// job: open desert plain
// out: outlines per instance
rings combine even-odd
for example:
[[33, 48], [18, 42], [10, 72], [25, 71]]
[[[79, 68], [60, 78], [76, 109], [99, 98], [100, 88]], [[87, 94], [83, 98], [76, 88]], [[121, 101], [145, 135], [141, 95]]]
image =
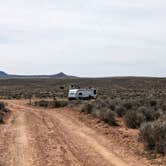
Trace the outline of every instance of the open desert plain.
[[[1, 103], [4, 103], [6, 111], [2, 115], [2, 124], [0, 124], [0, 166], [56, 166], [58, 165], [67, 166], [142, 166], [159, 165], [164, 166], [166, 162], [165, 154], [166, 150], [164, 144], [156, 145], [149, 145], [144, 135], [151, 134], [152, 138], [154, 133], [145, 133], [149, 130], [144, 131], [144, 126], [157, 123], [159, 130], [164, 129], [164, 121], [162, 124], [162, 129], [160, 129], [160, 121], [165, 115], [165, 87], [166, 79], [152, 78], [130, 78], [114, 78], [92, 79], [50, 79], [46, 78], [36, 79], [0, 79], [0, 89]], [[70, 84], [79, 84], [80, 86], [87, 87], [90, 85], [97, 88], [98, 94], [97, 99], [85, 100], [68, 101], [67, 96], [68, 89]], [[164, 130], [158, 132], [162, 139], [166, 140], [162, 138]], [[148, 113], [153, 114], [152, 118]]]

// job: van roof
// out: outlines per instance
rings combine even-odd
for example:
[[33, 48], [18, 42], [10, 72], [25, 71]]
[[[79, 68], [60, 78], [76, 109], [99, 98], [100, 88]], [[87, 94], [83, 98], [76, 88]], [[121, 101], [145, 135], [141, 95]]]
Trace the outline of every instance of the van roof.
[[87, 89], [85, 88], [83, 89], [71, 89], [68, 91], [73, 92], [82, 91], [91, 90], [95, 90], [95, 88], [88, 89], [87, 87]]
[[71, 89], [68, 91], [72, 92], [76, 92], [80, 89]]

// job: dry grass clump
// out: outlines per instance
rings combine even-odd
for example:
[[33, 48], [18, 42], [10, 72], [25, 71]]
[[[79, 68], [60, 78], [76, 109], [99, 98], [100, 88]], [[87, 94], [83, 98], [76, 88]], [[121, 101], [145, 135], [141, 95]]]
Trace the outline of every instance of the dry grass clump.
[[144, 144], [147, 149], [149, 150], [153, 150], [157, 152], [157, 153], [161, 153], [166, 154], [166, 117], [162, 118], [161, 118], [155, 121], [142, 124], [140, 130], [140, 136], [141, 140]]
[[150, 106], [153, 107], [157, 106], [157, 101], [155, 100], [151, 100], [150, 102]]
[[39, 100], [41, 101], [35, 101], [33, 104], [34, 106], [47, 107], [49, 106], [49, 101], [43, 100]]
[[142, 112], [130, 111], [124, 116], [124, 120], [127, 127], [130, 128], [136, 129], [139, 128], [142, 123], [146, 121], [146, 119], [143, 113]]
[[124, 103], [123, 106], [128, 110], [132, 109], [133, 104], [131, 104], [133, 103], [128, 101]]
[[103, 115], [102, 120], [112, 126], [118, 126], [118, 123], [116, 121], [114, 112], [110, 110], [106, 110], [108, 111], [105, 111]]
[[85, 102], [86, 101], [82, 102], [81, 107], [81, 111], [92, 115], [113, 126], [114, 126], [118, 125], [116, 119], [116, 117], [120, 117], [124, 120], [126, 127], [134, 129], [139, 129], [141, 125], [146, 123], [155, 121], [157, 120], [166, 113], [166, 111], [162, 108], [166, 108], [162, 100], [159, 104], [157, 100], [148, 98], [149, 99], [129, 99], [111, 98], [104, 96], [102, 97], [97, 99], [97, 100]]
[[115, 110], [116, 114], [117, 112], [118, 117], [123, 117], [126, 113], [127, 111], [125, 107], [121, 106], [117, 106]]
[[94, 108], [94, 105], [91, 103], [87, 102], [81, 105], [81, 112], [84, 112], [88, 114], [91, 114]]
[[0, 102], [0, 122], [1, 124], [4, 123], [4, 118], [7, 112], [9, 112], [9, 110], [5, 107], [5, 103], [4, 102]]
[[[96, 117], [101, 119], [107, 123], [111, 125], [117, 125], [116, 120], [116, 116], [119, 117], [123, 118], [127, 128], [137, 129], [140, 128], [141, 124], [146, 122], [150, 122], [156, 120], [161, 117], [162, 114], [164, 114], [164, 111], [157, 105], [157, 101], [154, 99], [147, 99], [143, 100], [139, 99], [129, 99], [111, 98], [104, 96], [94, 101], [83, 102], [81, 106], [81, 111], [86, 113], [91, 114]], [[112, 123], [107, 122], [110, 121], [108, 119], [113, 119], [113, 123]], [[107, 119], [106, 117], [110, 117]]]
[[81, 106], [81, 111], [87, 113], [87, 114], [91, 114], [96, 117], [107, 123], [112, 126], [116, 126], [118, 125], [115, 118], [115, 113], [111, 110], [111, 106], [112, 107], [114, 106], [109, 104], [111, 103], [105, 102], [102, 101], [104, 100], [95, 100], [97, 101], [89, 102], [84, 102]]
[[52, 108], [57, 108], [64, 107], [68, 105], [68, 101], [60, 100], [59, 101], [57, 100], [53, 101], [42, 100], [38, 101], [35, 101], [33, 104], [32, 102], [33, 106], [45, 107]]
[[140, 107], [135, 110], [128, 111], [124, 117], [124, 119], [125, 123], [128, 128], [138, 129], [141, 125], [143, 123], [153, 121], [158, 119], [162, 114], [163, 113], [159, 110], [156, 110], [152, 108], [149, 108], [142, 106]]
[[5, 108], [5, 104], [2, 102], [0, 102], [0, 110], [3, 110]]

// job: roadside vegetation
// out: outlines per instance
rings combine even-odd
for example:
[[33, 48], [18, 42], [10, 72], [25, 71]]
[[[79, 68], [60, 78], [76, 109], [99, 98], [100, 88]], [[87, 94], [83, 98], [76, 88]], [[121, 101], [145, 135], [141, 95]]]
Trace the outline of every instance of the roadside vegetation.
[[33, 107], [34, 106], [43, 107], [47, 108], [45, 107], [51, 108], [55, 108], [66, 107], [68, 105], [68, 101], [62, 100], [52, 100], [54, 101], [48, 100], [38, 100], [40, 101], [36, 101], [32, 102]]
[[[139, 139], [144, 145], [146, 150], [152, 151], [156, 153], [166, 154], [166, 79], [158, 78], [135, 78], [130, 77], [122, 78], [118, 78], [88, 79], [46, 79], [42, 78], [38, 79], [4, 79], [0, 80], [0, 98], [5, 99], [29, 99], [33, 101], [31, 105], [42, 107], [56, 108], [69, 106], [70, 107], [75, 107], [80, 108], [81, 113], [89, 114], [112, 126], [119, 126], [118, 119], [121, 119], [124, 123], [126, 128], [129, 128], [139, 130]], [[66, 101], [68, 91], [70, 84], [75, 84], [81, 87], [88, 87], [90, 86], [98, 88], [98, 97], [96, 100], [84, 101]], [[54, 100], [55, 97], [59, 100]], [[37, 100], [33, 100], [36, 98]]]
[[4, 102], [1, 102], [0, 100], [0, 124], [3, 124], [4, 122], [5, 115], [10, 111], [5, 107], [5, 106]]
[[137, 129], [140, 131], [139, 138], [140, 136], [140, 140], [144, 145], [147, 150], [151, 150], [158, 153], [166, 154], [166, 112], [163, 108], [164, 103], [158, 102], [155, 100], [146, 100], [142, 101], [138, 100], [127, 100], [111, 99], [107, 97], [106, 98], [96, 99], [98, 100], [85, 102], [80, 106], [81, 111], [88, 114], [92, 114], [95, 118], [96, 117], [112, 126], [118, 126], [118, 121], [115, 119], [120, 118], [122, 118], [127, 128]]
[[146, 149], [159, 153], [166, 154], [166, 112], [163, 108], [164, 103], [158, 103], [156, 100], [152, 99], [143, 102], [138, 100], [126, 100], [112, 99], [108, 97], [104, 97], [96, 100], [84, 101], [75, 101], [57, 100], [53, 101], [47, 100], [43, 100], [35, 101], [32, 105], [41, 107], [56, 108], [64, 107], [68, 106], [73, 107], [79, 107], [81, 112], [86, 114], [90, 114], [94, 117], [112, 126], [119, 126], [117, 118], [122, 118], [126, 127], [128, 128], [137, 129], [140, 131], [139, 138], [140, 136], [140, 141], [144, 144]]

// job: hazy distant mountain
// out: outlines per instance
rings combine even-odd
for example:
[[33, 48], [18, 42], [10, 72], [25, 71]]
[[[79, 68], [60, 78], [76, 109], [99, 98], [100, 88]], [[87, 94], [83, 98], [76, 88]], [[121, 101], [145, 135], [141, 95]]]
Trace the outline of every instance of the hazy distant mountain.
[[2, 71], [0, 71], [0, 78], [3, 78], [8, 77], [8, 74]]
[[9, 74], [2, 71], [0, 71], [0, 78], [43, 78], [41, 77], [45, 78], [43, 77], [50, 78], [75, 78], [75, 76], [71, 76], [66, 74], [62, 72], [56, 74], [50, 75], [19, 75]]
[[51, 76], [52, 77], [61, 78], [70, 77], [62, 72], [59, 73]]
[[62, 72], [52, 75], [48, 76], [50, 77], [55, 78], [78, 78], [76, 76], [68, 75]]

